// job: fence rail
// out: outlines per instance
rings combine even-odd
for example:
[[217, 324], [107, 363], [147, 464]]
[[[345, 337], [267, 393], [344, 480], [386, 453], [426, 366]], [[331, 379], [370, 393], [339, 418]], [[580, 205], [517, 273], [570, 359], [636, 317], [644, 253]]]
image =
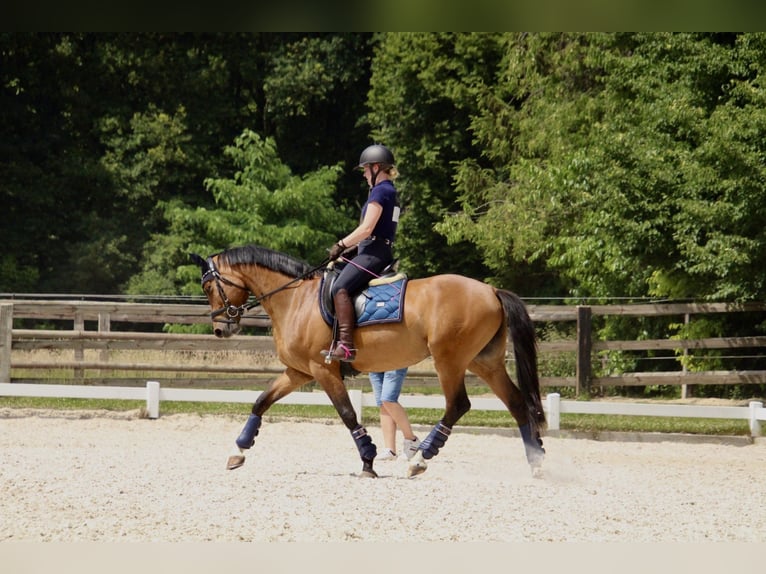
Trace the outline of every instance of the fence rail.
[[[148, 332], [111, 331], [114, 324], [127, 323], [132, 330], [141, 324], [197, 324], [210, 322], [207, 304], [171, 304], [89, 301], [3, 299], [0, 304], [0, 382], [11, 382], [12, 369], [46, 370], [53, 369], [74, 369], [75, 380], [83, 381], [85, 371], [134, 371], [221, 374], [235, 373], [269, 375], [282, 369], [249, 365], [173, 363], [166, 358], [156, 363], [121, 361], [109, 356], [110, 351], [137, 350], [164, 351], [241, 351], [275, 355], [273, 340], [267, 336], [243, 336], [221, 340], [211, 335], [189, 335]], [[595, 377], [591, 365], [603, 351], [674, 351], [680, 353], [698, 349], [766, 349], [766, 336], [727, 337], [680, 340], [604, 341], [593, 339], [592, 317], [609, 315], [639, 317], [678, 315], [686, 319], [695, 314], [766, 311], [766, 303], [734, 304], [722, 303], [595, 305], [591, 306], [527, 305], [535, 323], [566, 321], [576, 324], [576, 339], [540, 342], [540, 357], [551, 357], [558, 353], [568, 353], [574, 356], [575, 367], [573, 376], [541, 376], [541, 385], [548, 388], [573, 387], [578, 394], [594, 386], [693, 385], [722, 384], [766, 384], [766, 370], [692, 371], [680, 369], [675, 371], [626, 373], [618, 375]], [[13, 329], [14, 320], [71, 321], [72, 329]], [[72, 358], [44, 361], [21, 358], [14, 352], [41, 350], [72, 351]], [[257, 307], [243, 321], [243, 325], [264, 328], [270, 325], [268, 317]], [[416, 365], [410, 371], [411, 379], [434, 380], [434, 370]], [[85, 350], [100, 350], [98, 361], [85, 357]], [[90, 322], [95, 329], [85, 329]], [[478, 381], [469, 375], [467, 381]]]

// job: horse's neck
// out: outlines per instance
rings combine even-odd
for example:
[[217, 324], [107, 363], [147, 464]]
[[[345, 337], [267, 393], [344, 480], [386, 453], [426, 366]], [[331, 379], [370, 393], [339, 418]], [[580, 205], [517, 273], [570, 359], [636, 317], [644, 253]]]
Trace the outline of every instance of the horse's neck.
[[306, 279], [295, 279], [277, 272], [266, 269], [253, 267], [246, 275], [246, 284], [255, 297], [267, 296], [260, 303], [271, 319], [273, 325], [285, 320], [291, 321], [290, 315], [296, 310], [295, 298], [303, 296], [306, 291], [306, 287], [312, 285], [317, 282]]
[[291, 282], [293, 279], [280, 273], [258, 266], [252, 265], [242, 269], [242, 274], [245, 283], [255, 296], [259, 297], [277, 290]]

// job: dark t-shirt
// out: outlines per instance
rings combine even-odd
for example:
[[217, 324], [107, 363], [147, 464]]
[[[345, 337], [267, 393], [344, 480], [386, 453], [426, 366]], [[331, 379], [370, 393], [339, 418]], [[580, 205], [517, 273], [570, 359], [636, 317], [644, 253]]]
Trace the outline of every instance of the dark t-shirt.
[[366, 286], [369, 281], [379, 273], [393, 260], [391, 244], [380, 239], [386, 239], [393, 243], [398, 223], [400, 210], [396, 190], [392, 182], [388, 180], [384, 180], [375, 186], [370, 192], [366, 202], [362, 209], [362, 220], [370, 203], [378, 203], [382, 208], [382, 213], [372, 233], [376, 241], [366, 239], [359, 243], [357, 255], [353, 259], [353, 264], [345, 265], [331, 289], [333, 297], [341, 289], [345, 289], [353, 296]]
[[364, 218], [367, 208], [370, 203], [378, 203], [382, 208], [382, 213], [372, 233], [376, 238], [383, 239], [387, 239], [392, 242], [394, 241], [399, 218], [400, 210], [398, 203], [397, 192], [393, 184], [390, 180], [384, 180], [373, 187], [362, 210], [362, 218]]

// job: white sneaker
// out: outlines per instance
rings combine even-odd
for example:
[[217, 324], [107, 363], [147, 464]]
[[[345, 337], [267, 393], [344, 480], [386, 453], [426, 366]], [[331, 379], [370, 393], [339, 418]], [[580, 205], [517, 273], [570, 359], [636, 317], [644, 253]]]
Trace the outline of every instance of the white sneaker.
[[417, 452], [420, 444], [420, 440], [416, 437], [413, 439], [404, 439], [403, 442], [402, 451], [405, 456], [408, 460], [412, 458]]
[[376, 455], [376, 460], [381, 461], [391, 460], [395, 460], [397, 455], [388, 448], [384, 448]]

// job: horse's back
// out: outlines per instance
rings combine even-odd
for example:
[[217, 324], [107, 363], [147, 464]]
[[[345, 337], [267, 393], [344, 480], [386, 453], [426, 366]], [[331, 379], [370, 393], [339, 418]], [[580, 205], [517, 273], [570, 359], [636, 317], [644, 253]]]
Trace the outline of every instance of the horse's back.
[[404, 310], [405, 320], [413, 324], [426, 322], [432, 326], [450, 324], [455, 329], [471, 327], [476, 328], [478, 322], [485, 321], [490, 330], [499, 328], [503, 318], [503, 308], [495, 293], [495, 288], [478, 280], [455, 274], [442, 274], [426, 278], [410, 280], [406, 293]]
[[425, 278], [408, 280], [406, 303], [410, 301], [411, 296], [414, 302], [421, 304], [427, 300], [440, 307], [450, 302], [456, 303], [474, 301], [478, 304], [488, 304], [493, 307], [496, 305], [495, 288], [479, 280], [456, 274], [441, 274]]

